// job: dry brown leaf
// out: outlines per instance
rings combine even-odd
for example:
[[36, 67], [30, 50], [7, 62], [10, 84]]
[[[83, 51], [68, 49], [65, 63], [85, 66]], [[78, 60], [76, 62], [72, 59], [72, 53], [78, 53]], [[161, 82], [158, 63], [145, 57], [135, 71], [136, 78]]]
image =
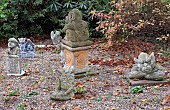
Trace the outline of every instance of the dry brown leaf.
[[20, 79], [24, 80], [28, 77], [26, 76], [24, 76]]
[[9, 85], [5, 88], [8, 90], [12, 87]]
[[128, 91], [124, 90], [123, 91], [122, 93], [124, 94], [128, 94]]
[[65, 104], [60, 107], [61, 109], [65, 109], [69, 106]]
[[119, 95], [119, 92], [113, 92], [114, 97], [115, 96]]
[[10, 82], [11, 82], [15, 81], [11, 79]]
[[164, 105], [166, 105], [167, 101], [168, 100], [164, 99], [161, 104]]
[[113, 107], [109, 110], [117, 110], [115, 109], [117, 108]]
[[34, 89], [37, 89], [39, 86], [38, 85], [34, 85]]
[[78, 106], [73, 109], [74, 110], [81, 110], [80, 106]]
[[43, 92], [48, 92], [48, 90], [47, 89], [43, 89]]
[[143, 93], [138, 94], [142, 97], [146, 94]]
[[34, 73], [39, 73], [40, 71], [39, 70], [35, 70]]
[[166, 95], [166, 99], [170, 101], [170, 95]]

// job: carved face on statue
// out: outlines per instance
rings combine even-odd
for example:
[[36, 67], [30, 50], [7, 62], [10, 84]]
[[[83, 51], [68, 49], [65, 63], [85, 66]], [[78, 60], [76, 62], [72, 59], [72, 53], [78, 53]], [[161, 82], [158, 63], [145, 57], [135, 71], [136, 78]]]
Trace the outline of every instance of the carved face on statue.
[[27, 39], [26, 46], [25, 45], [26, 51], [34, 51], [34, 45], [30, 39]]
[[65, 19], [69, 20], [66, 22], [74, 21], [78, 21], [82, 20], [82, 16], [81, 12], [77, 9], [74, 9], [70, 11], [68, 15], [68, 18]]
[[9, 48], [13, 48], [17, 46], [18, 46], [18, 41], [14, 38], [10, 38], [8, 41], [8, 46]]
[[19, 55], [20, 53], [19, 44], [18, 46], [18, 41], [14, 38], [10, 38], [8, 41], [8, 54], [11, 55]]
[[153, 69], [155, 65], [153, 64], [155, 64], [155, 60], [154, 53], [152, 53], [149, 55], [146, 53], [141, 52], [139, 56], [138, 55], [138, 59], [135, 58], [134, 61], [136, 62], [137, 66], [139, 69], [139, 71], [141, 71], [145, 73], [149, 73], [152, 72]]
[[162, 67], [157, 65], [156, 66], [155, 59], [153, 51], [149, 56], [147, 53], [141, 52], [138, 57], [138, 59], [134, 58], [135, 63], [131, 70], [131, 71], [128, 76], [130, 77], [128, 78], [140, 78], [138, 79], [143, 78], [149, 80], [163, 80], [165, 74]]

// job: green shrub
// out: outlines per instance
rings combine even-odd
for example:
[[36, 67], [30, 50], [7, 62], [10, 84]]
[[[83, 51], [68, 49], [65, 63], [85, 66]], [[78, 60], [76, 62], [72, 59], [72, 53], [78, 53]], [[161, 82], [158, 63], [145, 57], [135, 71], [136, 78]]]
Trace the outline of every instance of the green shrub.
[[89, 22], [89, 26], [91, 34], [91, 36], [94, 35], [94, 26], [96, 26], [96, 24], [97, 20], [92, 20], [88, 17], [90, 17], [90, 11], [95, 9], [98, 10], [107, 10], [108, 13], [109, 11], [109, 7], [108, 2], [112, 0], [87, 0], [83, 1], [79, 0], [61, 0], [63, 1], [57, 0], [7, 0], [3, 0], [1, 5], [0, 6], [1, 7], [0, 11], [1, 13], [0, 24], [4, 24], [0, 26], [0, 36], [3, 37], [25, 37], [26, 35], [34, 37], [35, 34], [45, 34], [43, 33], [48, 34], [53, 30], [58, 29], [62, 29], [64, 25], [64, 21], [65, 17], [71, 9], [76, 8], [78, 8], [83, 14], [83, 19]]
[[10, 5], [10, 0], [4, 0], [0, 1], [0, 38], [7, 37], [15, 37], [14, 34], [15, 30], [16, 32], [17, 27], [17, 23], [18, 23], [16, 19], [17, 19], [17, 14], [16, 16], [15, 11]]

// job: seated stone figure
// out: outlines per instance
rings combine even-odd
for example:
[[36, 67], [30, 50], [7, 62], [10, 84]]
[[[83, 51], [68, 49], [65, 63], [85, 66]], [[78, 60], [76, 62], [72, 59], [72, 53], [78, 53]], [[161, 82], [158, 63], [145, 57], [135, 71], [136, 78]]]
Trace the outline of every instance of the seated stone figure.
[[159, 66], [155, 64], [155, 59], [153, 51], [149, 56], [147, 53], [141, 52], [139, 56], [138, 55], [138, 59], [134, 58], [135, 63], [131, 70], [131, 71], [128, 75], [129, 78], [139, 78], [139, 79], [141, 78], [149, 80], [163, 80], [165, 74], [163, 70], [163, 67]]
[[89, 37], [88, 25], [87, 24], [83, 19], [82, 21], [82, 16], [81, 12], [78, 9], [74, 9], [69, 12], [68, 16], [66, 16], [65, 21], [65, 25], [62, 31], [66, 33], [66, 34], [63, 41], [64, 44], [67, 44], [72, 47], [83, 46], [90, 45], [91, 43], [92, 42], [88, 41]]
[[10, 38], [8, 41], [8, 55], [15, 55], [19, 56], [20, 55], [20, 51], [19, 47], [18, 42], [15, 38]]
[[55, 92], [53, 92], [50, 98], [53, 100], [60, 101], [70, 100], [74, 95], [75, 90], [74, 83], [74, 75], [70, 74], [67, 74], [61, 73], [60, 76], [59, 75], [56, 81], [57, 81], [57, 86]]

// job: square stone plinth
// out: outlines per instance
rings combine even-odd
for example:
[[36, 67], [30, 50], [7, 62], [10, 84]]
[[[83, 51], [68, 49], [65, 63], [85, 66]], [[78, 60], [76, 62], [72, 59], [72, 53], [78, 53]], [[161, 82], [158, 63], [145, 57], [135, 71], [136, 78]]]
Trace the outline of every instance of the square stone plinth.
[[65, 60], [67, 65], [77, 67], [75, 68], [83, 69], [87, 67], [88, 65], [88, 50], [86, 49], [87, 50], [83, 50], [71, 51], [65, 48], [64, 50], [65, 54]]
[[92, 67], [89, 67], [88, 64], [88, 54], [90, 46], [86, 46], [73, 48], [66, 45], [62, 44], [62, 48], [63, 46], [65, 57], [64, 55], [65, 61], [65, 63], [63, 69], [59, 69], [60, 74], [61, 73], [65, 72], [66, 73], [72, 73], [76, 76], [75, 77], [79, 76], [80, 77], [90, 75], [97, 73], [97, 72], [92, 69]]
[[[85, 77], [90, 76], [98, 75], [100, 73], [96, 70], [92, 69], [91, 70], [85, 71], [78, 71], [74, 72], [75, 78], [77, 79]], [[65, 73], [63, 69], [58, 69], [57, 71], [62, 74]]]
[[127, 80], [131, 86], [136, 86], [147, 85], [151, 85], [164, 84], [168, 84], [169, 82], [165, 79], [161, 81], [145, 80], [139, 80], [141, 79], [138, 80], [130, 79], [127, 77], [126, 76]]
[[65, 58], [65, 62], [66, 64], [64, 65], [73, 66], [74, 68], [81, 69], [87, 69], [88, 67], [88, 54], [90, 46], [80, 47], [74, 48], [67, 46], [63, 44], [62, 45], [63, 49], [64, 47]]

